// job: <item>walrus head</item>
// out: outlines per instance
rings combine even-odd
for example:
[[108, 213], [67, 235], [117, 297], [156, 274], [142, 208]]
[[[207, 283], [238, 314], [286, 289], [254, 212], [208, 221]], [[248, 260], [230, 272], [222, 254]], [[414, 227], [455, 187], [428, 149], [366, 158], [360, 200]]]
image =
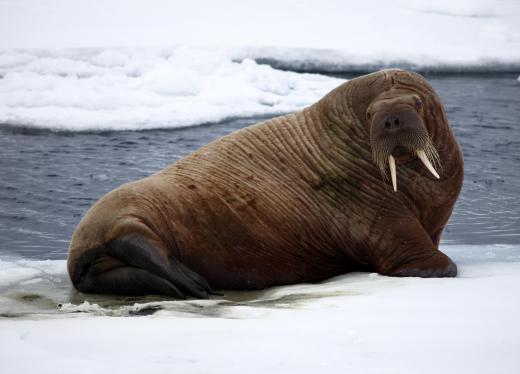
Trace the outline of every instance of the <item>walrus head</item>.
[[430, 138], [425, 124], [423, 103], [419, 95], [414, 92], [403, 89], [393, 88], [383, 92], [374, 99], [367, 108], [366, 117], [370, 131], [370, 142], [373, 160], [380, 169], [383, 179], [387, 180], [388, 175], [387, 171], [389, 168], [394, 192], [397, 191], [397, 179], [396, 160], [404, 159], [412, 157], [418, 157], [435, 178], [439, 179], [440, 177], [437, 171], [440, 167], [439, 155]]

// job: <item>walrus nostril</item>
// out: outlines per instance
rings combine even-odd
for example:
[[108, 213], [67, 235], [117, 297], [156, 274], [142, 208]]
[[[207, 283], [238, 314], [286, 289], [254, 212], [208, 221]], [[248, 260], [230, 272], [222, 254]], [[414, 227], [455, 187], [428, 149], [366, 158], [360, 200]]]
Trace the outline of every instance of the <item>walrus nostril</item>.
[[392, 115], [388, 117], [387, 117], [384, 122], [384, 129], [386, 130], [390, 130], [398, 128], [400, 124], [399, 119], [399, 118]]

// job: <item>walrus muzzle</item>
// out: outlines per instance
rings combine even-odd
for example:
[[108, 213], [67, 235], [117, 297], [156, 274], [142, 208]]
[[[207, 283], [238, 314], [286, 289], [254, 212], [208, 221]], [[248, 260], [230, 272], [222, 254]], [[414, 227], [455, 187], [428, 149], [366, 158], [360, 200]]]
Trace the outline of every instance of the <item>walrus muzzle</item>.
[[435, 178], [439, 179], [440, 162], [438, 153], [429, 136], [422, 117], [422, 101], [415, 95], [409, 95], [398, 94], [388, 97], [376, 98], [367, 111], [367, 117], [370, 127], [370, 138], [373, 160], [380, 170], [384, 180], [388, 179], [387, 171], [389, 168], [394, 192], [397, 191], [397, 179], [396, 158], [401, 158], [409, 156], [418, 157]]

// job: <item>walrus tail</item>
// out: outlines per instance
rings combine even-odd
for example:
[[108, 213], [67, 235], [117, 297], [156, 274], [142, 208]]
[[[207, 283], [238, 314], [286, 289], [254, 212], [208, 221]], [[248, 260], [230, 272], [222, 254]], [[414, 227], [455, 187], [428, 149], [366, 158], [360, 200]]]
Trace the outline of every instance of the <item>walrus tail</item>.
[[178, 261], [165, 261], [150, 241], [140, 234], [131, 234], [110, 241], [103, 247], [90, 250], [81, 255], [74, 263], [71, 273], [71, 279], [74, 286], [81, 292], [129, 295], [137, 295], [160, 294], [182, 299], [190, 296], [207, 299], [210, 294], [217, 294], [211, 288], [205, 279]]

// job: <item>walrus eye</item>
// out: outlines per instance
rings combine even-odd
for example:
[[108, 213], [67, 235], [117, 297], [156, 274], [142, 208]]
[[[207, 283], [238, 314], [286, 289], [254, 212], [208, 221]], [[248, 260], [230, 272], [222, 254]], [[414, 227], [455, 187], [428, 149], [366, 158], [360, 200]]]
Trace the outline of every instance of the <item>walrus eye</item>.
[[371, 113], [367, 111], [366, 114], [367, 121], [368, 120], [372, 119], [371, 118]]
[[418, 98], [416, 96], [415, 101], [415, 108], [419, 111], [421, 110], [423, 106], [422, 101]]

